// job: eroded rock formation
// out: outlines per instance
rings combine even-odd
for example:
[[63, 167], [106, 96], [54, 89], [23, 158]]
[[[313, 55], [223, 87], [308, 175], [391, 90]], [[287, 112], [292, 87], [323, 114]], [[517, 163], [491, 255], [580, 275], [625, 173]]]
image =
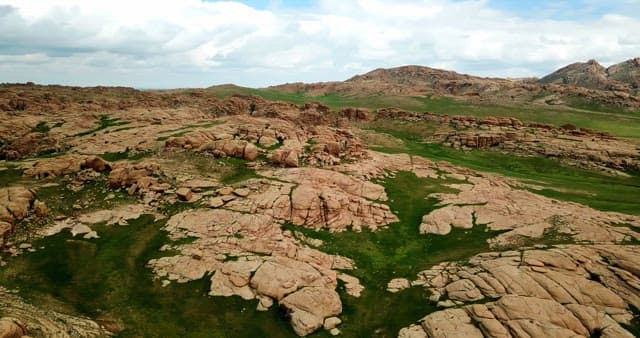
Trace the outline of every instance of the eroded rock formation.
[[[528, 249], [520, 251], [483, 253], [472, 257], [467, 264], [444, 262], [418, 274], [418, 278], [411, 284], [426, 287], [432, 292], [431, 301], [450, 308], [434, 312], [421, 319], [419, 324], [400, 330], [399, 337], [589, 337], [595, 335], [606, 337], [633, 337], [624, 327], [633, 317], [631, 307], [637, 308], [640, 298], [637, 287], [640, 281], [637, 275], [639, 267], [636, 257], [640, 252], [636, 246], [607, 245], [562, 245], [554, 248], [540, 249]], [[487, 301], [467, 305], [480, 300]]]

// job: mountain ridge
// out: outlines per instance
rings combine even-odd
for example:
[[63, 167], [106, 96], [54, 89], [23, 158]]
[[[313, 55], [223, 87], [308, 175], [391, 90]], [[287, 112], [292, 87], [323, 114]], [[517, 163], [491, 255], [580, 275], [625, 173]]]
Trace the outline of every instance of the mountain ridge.
[[640, 110], [640, 58], [633, 58], [606, 68], [594, 60], [570, 64], [541, 78], [515, 78], [482, 77], [424, 66], [408, 65], [391, 68], [378, 68], [366, 73], [356, 75], [344, 81], [309, 83], [289, 83], [268, 87], [268, 89], [289, 93], [301, 93], [311, 96], [318, 96], [330, 94], [362, 96], [373, 95], [387, 95], [429, 97], [449, 97], [472, 101], [479, 101], [497, 103], [528, 103], [535, 102], [549, 104], [562, 104], [575, 101], [586, 101], [590, 104], [603, 105], [632, 110]]

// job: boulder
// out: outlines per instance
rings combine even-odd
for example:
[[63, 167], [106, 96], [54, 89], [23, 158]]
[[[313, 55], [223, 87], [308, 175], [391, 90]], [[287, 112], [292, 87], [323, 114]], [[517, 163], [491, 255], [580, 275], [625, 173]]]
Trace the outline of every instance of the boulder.
[[261, 265], [257, 270], [251, 280], [251, 286], [260, 294], [279, 300], [302, 287], [307, 286], [320, 286], [335, 287], [336, 281], [327, 280], [321, 273], [310, 264], [283, 257], [274, 257]]
[[42, 218], [47, 217], [49, 214], [49, 210], [45, 202], [39, 200], [35, 200], [33, 204], [33, 210], [37, 217]]
[[225, 203], [222, 198], [218, 197], [214, 197], [208, 201], [208, 206], [211, 208], [218, 208], [224, 205]]
[[428, 337], [422, 326], [413, 324], [411, 326], [404, 328], [401, 329], [398, 334], [398, 338], [428, 338]]
[[191, 190], [191, 189], [184, 187], [176, 190], [176, 193], [179, 199], [183, 201], [190, 201], [192, 200], [194, 195], [193, 194]]
[[33, 192], [21, 186], [13, 186], [15, 187], [0, 188], [0, 220], [9, 223], [13, 223], [28, 216], [31, 207], [31, 203], [35, 196]]
[[387, 291], [392, 292], [390, 293], [395, 293], [410, 287], [410, 282], [408, 279], [404, 278], [396, 278], [387, 283]]
[[287, 149], [277, 149], [271, 153], [270, 158], [271, 162], [276, 165], [282, 165], [288, 167], [299, 167], [299, 156], [297, 150]]
[[7, 238], [11, 232], [13, 228], [11, 224], [3, 221], [0, 221], [0, 249], [2, 249], [3, 248]]
[[298, 156], [297, 152], [293, 151], [290, 151], [285, 158], [284, 161], [285, 166], [290, 167], [298, 167], [299, 165], [298, 160]]
[[465, 310], [461, 309], [446, 309], [448, 310], [438, 311], [431, 314], [422, 319], [422, 326], [428, 337], [439, 338], [484, 338], [484, 336], [478, 328], [472, 324], [472, 321]]
[[250, 194], [250, 190], [246, 188], [238, 188], [240, 189], [236, 189], [232, 192], [236, 195], [240, 197], [246, 197]]
[[268, 136], [264, 136], [264, 135], [259, 138], [259, 144], [263, 146], [264, 147], [271, 147], [277, 144], [278, 144], [278, 140], [276, 138]]
[[330, 330], [335, 328], [343, 322], [337, 317], [330, 317], [325, 319], [323, 326], [325, 330]]
[[313, 332], [323, 326], [326, 318], [338, 315], [342, 312], [342, 305], [338, 294], [335, 290], [319, 287], [305, 287], [288, 296], [281, 301], [280, 305], [288, 311], [294, 331], [300, 336], [305, 336]]
[[0, 319], [0, 338], [20, 338], [27, 335], [27, 331], [25, 326], [20, 322], [16, 318], [4, 317]]
[[255, 145], [251, 143], [247, 143], [244, 149], [243, 158], [247, 160], [252, 161], [256, 159], [257, 158], [259, 154], [259, 150]]

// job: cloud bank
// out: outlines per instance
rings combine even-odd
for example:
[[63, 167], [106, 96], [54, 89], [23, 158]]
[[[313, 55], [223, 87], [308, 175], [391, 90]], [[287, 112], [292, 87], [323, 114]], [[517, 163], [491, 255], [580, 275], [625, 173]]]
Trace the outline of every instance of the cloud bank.
[[[319, 0], [310, 6], [293, 8], [282, 5], [258, 9], [239, 2], [190, 0], [168, 1], [0, 0], [0, 82], [22, 82], [57, 83], [77, 85], [126, 85], [146, 88], [199, 87], [228, 82], [251, 86], [263, 86], [285, 82], [339, 80], [379, 67], [419, 64], [488, 76], [540, 76], [570, 62], [595, 58], [606, 65], [640, 55], [640, 0], [619, 0], [618, 5], [589, 16], [530, 15], [503, 8], [489, 1]], [[588, 6], [589, 1], [583, 1], [564, 10], [579, 10], [575, 6]]]

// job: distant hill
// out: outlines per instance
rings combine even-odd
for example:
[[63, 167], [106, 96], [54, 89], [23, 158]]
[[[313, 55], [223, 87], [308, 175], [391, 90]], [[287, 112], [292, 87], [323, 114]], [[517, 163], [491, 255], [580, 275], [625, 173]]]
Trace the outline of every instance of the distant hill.
[[606, 68], [593, 59], [583, 63], [581, 62], [571, 64], [556, 71], [540, 79], [539, 82], [545, 84], [554, 84], [573, 85], [592, 89], [607, 90], [624, 91], [633, 93], [637, 95], [640, 87], [640, 58], [635, 58], [611, 66]]
[[507, 89], [532, 81], [525, 79], [515, 79], [487, 78], [458, 73], [453, 71], [437, 69], [423, 66], [409, 65], [386, 69], [380, 68], [364, 74], [355, 76], [343, 82], [327, 82], [307, 84], [303, 83], [297, 83], [287, 84], [270, 87], [277, 90], [303, 92], [313, 95], [322, 95], [328, 93], [347, 94], [354, 95], [381, 94], [410, 95], [414, 96], [449, 95], [456, 96], [461, 95], [476, 96], [483, 92], [493, 92]]
[[575, 63], [562, 68], [540, 79], [532, 78], [513, 79], [482, 77], [458, 73], [454, 71], [438, 69], [423, 66], [411, 65], [385, 69], [381, 68], [341, 81], [313, 83], [290, 83], [267, 88], [270, 90], [288, 94], [299, 94], [315, 97], [327, 95], [358, 96], [377, 96], [446, 97], [469, 102], [483, 102], [497, 104], [526, 104], [533, 103], [551, 105], [563, 105], [580, 108], [593, 109], [638, 111], [640, 107], [640, 58], [636, 58], [605, 68], [594, 60], [582, 63]]

